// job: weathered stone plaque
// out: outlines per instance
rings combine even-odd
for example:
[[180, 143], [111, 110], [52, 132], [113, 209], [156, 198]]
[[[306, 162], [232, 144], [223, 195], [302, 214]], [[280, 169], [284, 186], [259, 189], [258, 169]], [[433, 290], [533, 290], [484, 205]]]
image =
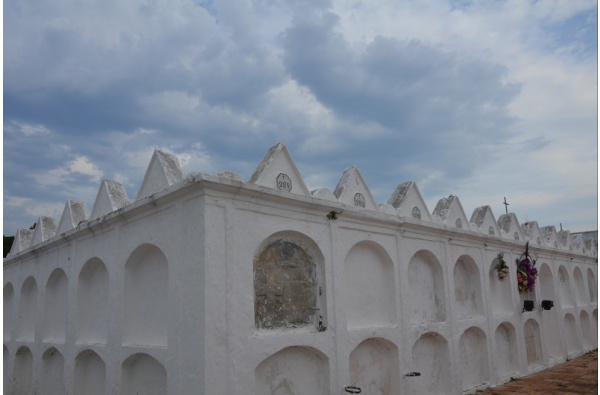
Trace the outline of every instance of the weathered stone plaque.
[[307, 253], [299, 246], [291, 242], [283, 240], [278, 240], [266, 247], [260, 254], [254, 264], [255, 318], [256, 327], [267, 329], [281, 327], [301, 327], [314, 323], [314, 316], [316, 305], [316, 297], [315, 264]]

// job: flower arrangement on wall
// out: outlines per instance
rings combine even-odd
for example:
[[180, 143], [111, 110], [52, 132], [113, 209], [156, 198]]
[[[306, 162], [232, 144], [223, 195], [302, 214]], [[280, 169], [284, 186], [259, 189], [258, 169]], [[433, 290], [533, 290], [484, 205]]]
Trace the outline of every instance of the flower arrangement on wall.
[[538, 273], [537, 268], [536, 270], [535, 265], [536, 261], [529, 255], [528, 250], [528, 241], [526, 245], [525, 252], [516, 260], [517, 268], [517, 280], [519, 293], [530, 292], [534, 290]]
[[508, 275], [509, 271], [509, 268], [503, 258], [503, 253], [499, 253], [497, 257], [499, 261], [495, 268], [496, 269], [499, 281], [503, 281]]

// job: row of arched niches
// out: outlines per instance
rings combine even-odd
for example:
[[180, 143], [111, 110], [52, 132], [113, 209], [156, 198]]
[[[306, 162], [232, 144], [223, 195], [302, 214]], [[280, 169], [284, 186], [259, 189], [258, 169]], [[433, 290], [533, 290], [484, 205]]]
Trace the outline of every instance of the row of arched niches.
[[[460, 255], [454, 262], [444, 263], [432, 250], [420, 249], [405, 263], [391, 257], [399, 255], [372, 240], [356, 242], [334, 265], [341, 265], [342, 278], [336, 281], [335, 299], [342, 306], [332, 306], [326, 302], [327, 289], [333, 282], [325, 276], [327, 263], [315, 240], [296, 232], [280, 232], [266, 239], [257, 248], [253, 261], [254, 312], [254, 329], [264, 334], [275, 329], [305, 327], [316, 332], [336, 331], [328, 318], [340, 311], [337, 322], [345, 322], [347, 333], [370, 333], [348, 353], [350, 385], [370, 390], [362, 393], [399, 393], [399, 388], [410, 393], [445, 393], [447, 384], [459, 376], [461, 388], [467, 389], [537, 370], [542, 366], [597, 347], [597, 297], [596, 274], [590, 266], [538, 260], [539, 279], [535, 292], [519, 295], [514, 271], [503, 281], [499, 280], [495, 269], [499, 258], [484, 262], [469, 254]], [[106, 368], [115, 364], [101, 353], [108, 344], [108, 324], [115, 307], [106, 303], [111, 286], [106, 263], [96, 257], [85, 262], [71, 280], [62, 268], [55, 268], [46, 279], [31, 274], [18, 284], [4, 278], [4, 393], [30, 393], [34, 380], [47, 393], [63, 393], [65, 383], [71, 383], [75, 394], [105, 394]], [[121, 358], [121, 393], [165, 393], [169, 374], [164, 351], [138, 351], [168, 349], [169, 262], [164, 253], [155, 245], [145, 244], [134, 250], [125, 263], [119, 292], [124, 313], [120, 322], [120, 347], [135, 350]], [[294, 343], [294, 331], [288, 331], [289, 344], [258, 363], [255, 368], [255, 394], [264, 395], [299, 386], [303, 389], [292, 393], [329, 394], [330, 356], [326, 351]], [[521, 312], [524, 299], [533, 300], [536, 307], [532, 312]], [[553, 300], [554, 308], [542, 311], [539, 307], [541, 300]], [[513, 262], [518, 253], [505, 251], [506, 262]], [[69, 359], [62, 350], [80, 350]]]

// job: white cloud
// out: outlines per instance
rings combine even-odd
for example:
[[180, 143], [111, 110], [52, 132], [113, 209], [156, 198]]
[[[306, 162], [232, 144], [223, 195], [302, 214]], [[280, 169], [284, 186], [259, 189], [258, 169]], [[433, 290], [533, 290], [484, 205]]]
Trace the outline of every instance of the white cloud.
[[20, 133], [27, 137], [35, 136], [38, 135], [49, 134], [50, 130], [45, 126], [41, 124], [33, 124], [18, 122], [13, 120], [4, 126], [4, 131], [10, 133]]

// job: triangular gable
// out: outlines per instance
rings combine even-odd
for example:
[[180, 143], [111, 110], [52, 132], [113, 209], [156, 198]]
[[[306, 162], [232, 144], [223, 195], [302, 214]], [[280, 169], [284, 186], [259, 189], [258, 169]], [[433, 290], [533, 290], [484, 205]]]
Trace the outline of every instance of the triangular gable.
[[431, 221], [431, 216], [415, 182], [410, 181], [401, 184], [397, 187], [388, 201], [389, 204], [396, 208], [399, 216], [417, 218], [428, 221]]
[[7, 258], [11, 258], [18, 253], [30, 247], [32, 242], [32, 239], [34, 231], [33, 229], [18, 229], [13, 242], [10, 252], [7, 256]]
[[589, 239], [585, 239], [585, 237], [583, 241], [584, 243], [585, 253], [590, 256], [595, 257], [597, 256], [597, 241], [596, 241]]
[[544, 244], [542, 240], [542, 236], [537, 221], [530, 221], [521, 225], [521, 230], [524, 237], [526, 241], [529, 241], [531, 245], [539, 246], [543, 246]]
[[547, 247], [555, 248], [559, 248], [558, 242], [558, 238], [556, 230], [554, 226], [548, 226], [540, 228], [540, 232], [542, 236], [543, 240], [543, 241]]
[[487, 205], [476, 208], [473, 213], [469, 222], [472, 230], [488, 235], [492, 236], [501, 237], [500, 230], [494, 216], [490, 206]]
[[450, 195], [448, 198], [443, 198], [439, 200], [433, 212], [432, 217], [434, 221], [452, 227], [459, 229], [469, 229], [469, 222], [461, 204], [457, 196]]
[[270, 188], [307, 196], [311, 196], [310, 192], [304, 182], [289, 152], [283, 143], [278, 143], [269, 149], [251, 177], [248, 182], [252, 184], [258, 185]]
[[581, 233], [573, 233], [575, 234], [571, 234], [571, 238], [573, 247], [573, 251], [574, 250], [580, 253], [586, 254], [586, 252], [583, 238]]
[[378, 206], [364, 180], [357, 167], [352, 165], [350, 168], [345, 169], [333, 193], [340, 202], [353, 206], [377, 211]]
[[98, 191], [90, 217], [90, 220], [96, 219], [119, 209], [130, 203], [123, 185], [113, 180], [103, 180]]
[[57, 228], [54, 218], [49, 217], [45, 216], [40, 216], [36, 224], [32, 237], [31, 246], [33, 246], [43, 242], [55, 236]]
[[337, 199], [333, 193], [327, 188], [321, 188], [311, 191], [311, 195], [315, 198], [326, 200], [335, 201], [337, 201]]
[[68, 200], [66, 203], [64, 210], [58, 225], [57, 234], [61, 234], [75, 228], [82, 222], [87, 221], [87, 209], [85, 203], [80, 201]]
[[182, 171], [179, 163], [177, 159], [174, 155], [163, 152], [159, 150], [155, 150], [151, 158], [141, 185], [137, 195], [136, 200], [146, 197], [165, 189], [183, 179]]
[[501, 235], [504, 238], [517, 241], [523, 241], [524, 239], [519, 223], [515, 214], [513, 213], [508, 213], [500, 216], [498, 220], [498, 225], [500, 229]]
[[572, 251], [573, 249], [572, 238], [571, 239], [570, 231], [566, 230], [560, 230], [562, 231], [557, 232], [557, 236], [559, 248], [565, 250]]

